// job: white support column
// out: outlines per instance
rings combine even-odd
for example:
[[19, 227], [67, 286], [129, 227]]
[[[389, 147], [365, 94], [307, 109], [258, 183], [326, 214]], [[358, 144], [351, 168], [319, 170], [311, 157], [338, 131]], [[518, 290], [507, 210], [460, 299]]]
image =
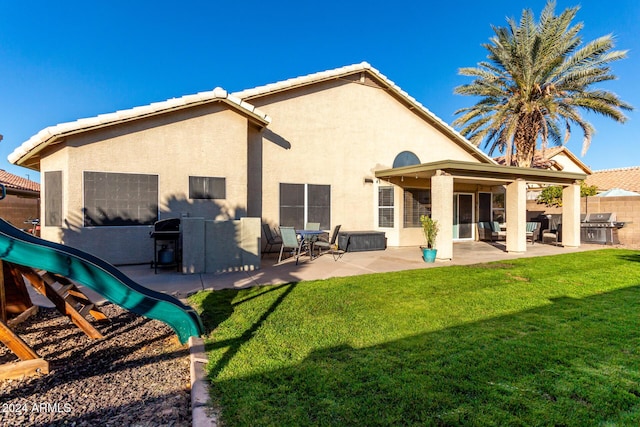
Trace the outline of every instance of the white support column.
[[580, 185], [575, 183], [563, 188], [563, 192], [562, 199], [563, 203], [562, 210], [562, 238], [561, 242], [563, 246], [572, 247], [579, 247], [581, 242], [580, 237]]
[[445, 174], [439, 170], [436, 175], [431, 178], [432, 219], [438, 221], [439, 228], [439, 232], [436, 239], [437, 259], [450, 260], [453, 256], [453, 177]]
[[506, 190], [506, 209], [507, 227], [506, 246], [507, 252], [515, 252], [519, 253], [526, 252], [526, 195], [527, 189], [525, 180], [519, 179], [507, 185]]

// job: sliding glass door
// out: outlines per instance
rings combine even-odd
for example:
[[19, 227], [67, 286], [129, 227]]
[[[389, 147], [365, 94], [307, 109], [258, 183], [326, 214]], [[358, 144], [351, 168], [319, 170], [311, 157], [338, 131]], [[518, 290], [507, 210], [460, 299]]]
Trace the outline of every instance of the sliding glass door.
[[453, 240], [470, 240], [474, 239], [474, 195], [471, 193], [454, 193], [453, 210], [454, 208], [453, 216], [454, 220], [453, 229]]

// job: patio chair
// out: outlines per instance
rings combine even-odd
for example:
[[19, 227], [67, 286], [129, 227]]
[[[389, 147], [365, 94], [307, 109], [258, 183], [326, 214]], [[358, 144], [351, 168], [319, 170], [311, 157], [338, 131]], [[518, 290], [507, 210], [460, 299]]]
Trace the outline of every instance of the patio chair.
[[265, 246], [262, 253], [262, 257], [266, 253], [270, 251], [274, 246], [282, 245], [282, 238], [278, 235], [273, 233], [269, 225], [265, 223], [266, 224], [262, 224], [263, 232], [265, 236], [266, 242]]
[[323, 253], [330, 252], [333, 256], [335, 262], [344, 255], [345, 251], [338, 248], [336, 241], [338, 236], [341, 225], [336, 225], [333, 231], [330, 241], [319, 239], [314, 243], [314, 247], [318, 247], [318, 256], [322, 254], [322, 249], [326, 249]]
[[498, 221], [493, 221], [492, 223], [491, 221], [491, 226], [492, 230], [496, 233], [497, 240], [506, 240], [506, 230], [503, 230], [500, 225]]
[[305, 224], [305, 230], [320, 230], [320, 223], [313, 222], [309, 222]]
[[539, 240], [539, 229], [542, 223], [538, 222], [527, 222], [526, 225], [526, 237], [527, 241], [531, 241], [532, 244], [535, 244], [535, 241]]
[[478, 227], [478, 240], [483, 241], [493, 241], [493, 234], [492, 236], [493, 231], [492, 230], [489, 222], [484, 221], [482, 222], [478, 222], [477, 229]]
[[554, 224], [550, 224], [550, 228], [555, 224], [555, 229], [551, 228], [542, 230], [541, 237], [543, 243], [547, 243], [557, 245], [562, 242], [562, 223], [556, 223]]
[[478, 222], [478, 236], [479, 240], [489, 241], [504, 240], [506, 239], [506, 231], [501, 230], [499, 223], [496, 221], [490, 222], [488, 221]]
[[301, 246], [296, 233], [294, 227], [281, 226], [280, 231], [282, 239], [282, 243], [279, 258], [277, 263], [279, 264], [281, 262], [283, 253], [285, 249], [289, 249], [293, 252], [291, 253], [296, 256], [296, 265], [298, 264], [298, 260], [300, 255]]

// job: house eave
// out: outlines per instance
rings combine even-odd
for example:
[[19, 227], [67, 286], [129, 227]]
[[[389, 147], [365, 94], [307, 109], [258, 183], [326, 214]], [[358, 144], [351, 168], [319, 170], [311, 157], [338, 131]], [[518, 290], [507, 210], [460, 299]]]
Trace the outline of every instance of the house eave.
[[64, 142], [64, 139], [70, 136], [156, 116], [216, 102], [224, 103], [237, 112], [247, 117], [248, 121], [261, 129], [267, 126], [271, 121], [270, 117], [252, 105], [238, 98], [231, 95], [224, 89], [217, 88], [212, 91], [169, 100], [98, 116], [60, 124], [46, 128], [39, 132], [12, 152], [8, 157], [10, 163], [38, 171], [40, 170], [40, 160], [38, 154], [46, 148], [57, 143]]

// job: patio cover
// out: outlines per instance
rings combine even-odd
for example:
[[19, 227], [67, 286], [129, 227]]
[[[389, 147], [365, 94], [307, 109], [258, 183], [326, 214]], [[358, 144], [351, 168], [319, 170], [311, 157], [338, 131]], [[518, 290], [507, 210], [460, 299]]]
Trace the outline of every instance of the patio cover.
[[558, 185], [563, 187], [563, 245], [571, 247], [580, 246], [580, 181], [586, 178], [586, 173], [554, 171], [545, 169], [524, 168], [487, 163], [479, 163], [465, 161], [445, 160], [427, 163], [375, 171], [376, 178], [384, 180], [401, 187], [410, 187], [428, 183], [432, 193], [432, 217], [439, 221], [441, 229], [436, 240], [439, 259], [451, 259], [453, 252], [453, 205], [454, 183], [491, 185], [506, 185], [506, 198], [507, 230], [506, 247], [507, 251], [517, 253], [526, 252], [526, 195], [528, 182], [544, 185]]
[[545, 169], [525, 168], [484, 163], [479, 163], [464, 161], [445, 160], [434, 162], [396, 168], [379, 170], [374, 173], [377, 178], [391, 181], [395, 178], [429, 179], [441, 171], [454, 177], [457, 182], [477, 183], [481, 181], [496, 185], [508, 183], [518, 180], [523, 180], [527, 182], [552, 185], [569, 185], [586, 178], [586, 173], [553, 171]]

